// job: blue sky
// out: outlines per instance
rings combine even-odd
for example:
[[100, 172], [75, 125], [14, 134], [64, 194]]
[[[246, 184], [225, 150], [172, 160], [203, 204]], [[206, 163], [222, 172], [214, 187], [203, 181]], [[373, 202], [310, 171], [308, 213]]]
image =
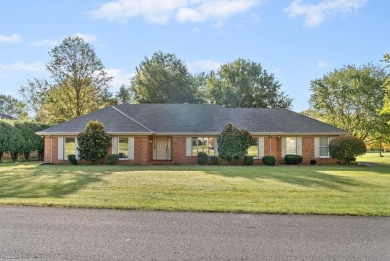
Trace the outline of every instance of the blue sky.
[[110, 0], [36, 0], [32, 1], [20, 0], [2, 0], [0, 6], [0, 94], [5, 94], [20, 98], [18, 91], [21, 85], [25, 85], [29, 78], [49, 79], [44, 65], [50, 60], [48, 52], [66, 36], [78, 34], [92, 44], [107, 70], [114, 78], [111, 91], [116, 92], [121, 84], [129, 85], [129, 80], [134, 74], [135, 68], [145, 56], [150, 57], [155, 51], [172, 52], [185, 61], [191, 73], [215, 70], [222, 64], [231, 62], [238, 58], [244, 58], [260, 63], [266, 70], [275, 74], [275, 78], [282, 84], [282, 90], [293, 99], [293, 110], [299, 112], [309, 107], [308, 100], [311, 93], [309, 89], [311, 81], [347, 64], [361, 65], [370, 62], [379, 63], [385, 53], [390, 53], [390, 1], [386, 0]]

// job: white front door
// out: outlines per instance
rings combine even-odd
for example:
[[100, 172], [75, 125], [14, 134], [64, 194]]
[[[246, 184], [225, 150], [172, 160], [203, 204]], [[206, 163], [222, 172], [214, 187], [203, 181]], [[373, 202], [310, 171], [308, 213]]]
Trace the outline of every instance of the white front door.
[[167, 137], [156, 137], [154, 138], [153, 151], [153, 160], [171, 160], [171, 139]]

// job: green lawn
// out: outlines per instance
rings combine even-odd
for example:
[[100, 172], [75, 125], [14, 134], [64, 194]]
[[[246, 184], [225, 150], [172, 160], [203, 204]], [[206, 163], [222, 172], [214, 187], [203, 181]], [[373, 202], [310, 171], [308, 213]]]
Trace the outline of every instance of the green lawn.
[[[274, 167], [258, 166], [104, 166], [40, 165], [36, 163], [0, 163], [0, 204], [47, 206], [157, 210], [182, 211], [205, 211], [255, 213], [278, 213], [356, 215], [383, 215], [390, 216], [390, 154], [381, 159], [381, 165], [359, 166], [278, 166]], [[365, 162], [372, 155], [368, 155], [363, 158]]]

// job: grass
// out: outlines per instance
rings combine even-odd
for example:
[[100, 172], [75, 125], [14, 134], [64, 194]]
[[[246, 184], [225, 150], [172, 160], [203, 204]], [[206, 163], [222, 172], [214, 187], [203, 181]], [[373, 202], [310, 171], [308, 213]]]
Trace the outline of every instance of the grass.
[[369, 154], [358, 160], [376, 162], [375, 156], [381, 160], [379, 165], [375, 164], [368, 166], [280, 166], [273, 167], [261, 166], [106, 166], [40, 165], [36, 162], [24, 163], [0, 163], [0, 204], [18, 205], [76, 207], [180, 211], [208, 211], [212, 212], [305, 214], [365, 215], [390, 216], [390, 154], [385, 154], [384, 158]]

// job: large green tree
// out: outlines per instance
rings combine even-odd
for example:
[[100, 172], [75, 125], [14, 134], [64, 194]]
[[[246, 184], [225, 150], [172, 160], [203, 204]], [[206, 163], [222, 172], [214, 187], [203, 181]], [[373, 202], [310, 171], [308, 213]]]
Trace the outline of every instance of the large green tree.
[[130, 103], [132, 100], [132, 94], [130, 88], [124, 85], [122, 85], [118, 91], [115, 96], [116, 102], [119, 104]]
[[183, 61], [177, 58], [175, 54], [171, 53], [164, 53], [160, 51], [154, 53], [151, 58], [145, 57], [143, 61], [136, 68], [136, 73], [131, 82], [131, 88], [132, 94], [136, 103], [196, 103], [201, 102], [197, 77], [190, 74], [186, 66]]
[[28, 117], [24, 103], [9, 95], [2, 95], [1, 93], [0, 98], [0, 113], [3, 113], [11, 116], [18, 119], [24, 118]]
[[311, 91], [313, 92], [310, 98], [311, 109], [315, 111], [317, 118], [323, 121], [334, 125], [347, 131], [362, 140], [370, 139], [380, 136], [377, 134], [385, 135], [389, 135], [389, 128], [382, 128], [389, 118], [378, 113], [382, 107], [385, 92], [382, 86], [388, 75], [384, 69], [378, 66], [370, 64], [358, 67], [350, 65], [337, 69], [321, 78], [311, 81]]
[[277, 81], [272, 73], [268, 73], [260, 64], [249, 60], [242, 59], [238, 59], [233, 62], [222, 65], [217, 72], [211, 72], [206, 82], [206, 95], [208, 100], [212, 103], [218, 104], [229, 107], [268, 108], [291, 108], [292, 100], [280, 90], [281, 84]]
[[[390, 115], [390, 76], [388, 76], [383, 85], [384, 90], [385, 94], [383, 98], [383, 105], [381, 113], [386, 115]], [[386, 62], [388, 63], [387, 67], [390, 67], [390, 53], [385, 55], [384, 56], [384, 62]], [[388, 123], [390, 126], [390, 121]]]
[[49, 122], [60, 122], [74, 118], [88, 113], [105, 106], [109, 103], [109, 98], [108, 85], [112, 78], [108, 76], [101, 61], [97, 56], [92, 46], [80, 37], [76, 36], [71, 36], [65, 38], [60, 45], [53, 48], [49, 53], [51, 59], [46, 66], [52, 81], [40, 80], [29, 81], [27, 85], [22, 87], [20, 91], [26, 102], [35, 110], [42, 120], [48, 119]]

